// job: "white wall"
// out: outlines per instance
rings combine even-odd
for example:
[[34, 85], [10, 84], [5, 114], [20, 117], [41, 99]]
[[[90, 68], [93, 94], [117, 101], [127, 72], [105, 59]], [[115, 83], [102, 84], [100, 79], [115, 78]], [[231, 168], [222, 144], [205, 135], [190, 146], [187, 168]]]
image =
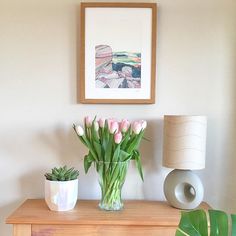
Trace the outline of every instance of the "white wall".
[[162, 120], [164, 114], [204, 114], [208, 116], [207, 160], [206, 169], [198, 172], [202, 179], [206, 190], [205, 199], [214, 207], [236, 212], [235, 163], [236, 141], [235, 118], [236, 54], [236, 2], [232, 0], [198, 0], [193, 1], [183, 0], [159, 0], [157, 69], [158, 73], [156, 90], [157, 100], [155, 105], [82, 105], [76, 103], [76, 90], [79, 12], [79, 0], [0, 0], [0, 171], [1, 175], [0, 182], [0, 235], [11, 236], [11, 226], [4, 225], [4, 219], [17, 206], [27, 198], [43, 198], [43, 174], [53, 166], [61, 164], [73, 165], [80, 169], [79, 198], [99, 198], [99, 188], [95, 171], [91, 171], [86, 177], [83, 170], [83, 156], [87, 151], [75, 137], [71, 127], [73, 122], [82, 122], [84, 115], [126, 118], [133, 119], [138, 118], [147, 119], [149, 123], [146, 135], [152, 142], [143, 142], [141, 148], [146, 182], [141, 182], [135, 170], [131, 165], [125, 186], [124, 197], [164, 200], [162, 186], [164, 178], [169, 170], [161, 167], [162, 147]]

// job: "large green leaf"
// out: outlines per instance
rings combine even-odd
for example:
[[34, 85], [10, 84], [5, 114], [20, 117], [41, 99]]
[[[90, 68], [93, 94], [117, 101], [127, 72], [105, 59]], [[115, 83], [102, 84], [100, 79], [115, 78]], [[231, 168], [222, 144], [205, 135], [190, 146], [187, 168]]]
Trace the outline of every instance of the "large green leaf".
[[[175, 235], [178, 236], [207, 236], [208, 234], [208, 226], [206, 214], [204, 210], [200, 209], [201, 210], [194, 210], [187, 212], [181, 212], [181, 219], [177, 230]], [[208, 210], [209, 214], [210, 224], [210, 236], [228, 236], [228, 217], [226, 213], [222, 211], [216, 210], [210, 210], [212, 209]], [[231, 215], [232, 223], [232, 236], [236, 236], [236, 215]]]
[[234, 236], [236, 235], [236, 215], [231, 214], [233, 215], [231, 215], [232, 225], [232, 231], [231, 235]]
[[228, 234], [228, 217], [226, 213], [222, 211], [216, 210], [209, 210], [210, 224], [210, 236], [227, 236]]
[[181, 212], [181, 218], [176, 234], [178, 236], [186, 235], [193, 236], [207, 236], [208, 234], [207, 219], [206, 214], [204, 210], [193, 210], [195, 211], [185, 212]]

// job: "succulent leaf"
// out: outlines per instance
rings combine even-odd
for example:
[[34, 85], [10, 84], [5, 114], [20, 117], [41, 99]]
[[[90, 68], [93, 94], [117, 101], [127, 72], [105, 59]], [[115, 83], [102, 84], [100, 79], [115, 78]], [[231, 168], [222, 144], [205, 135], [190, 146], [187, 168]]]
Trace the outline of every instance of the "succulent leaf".
[[43, 176], [45, 176], [47, 180], [54, 181], [66, 181], [73, 180], [77, 179], [79, 175], [79, 171], [74, 169], [74, 167], [73, 167], [69, 169], [68, 170], [67, 166], [56, 168], [55, 166], [52, 170], [51, 168], [51, 173], [47, 173]]

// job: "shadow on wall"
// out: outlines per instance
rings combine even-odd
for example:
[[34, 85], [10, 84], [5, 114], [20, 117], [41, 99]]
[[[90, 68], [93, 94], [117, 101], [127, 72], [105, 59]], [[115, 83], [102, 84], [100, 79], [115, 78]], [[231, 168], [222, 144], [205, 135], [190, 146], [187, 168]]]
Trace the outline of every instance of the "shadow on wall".
[[55, 157], [56, 155], [57, 161], [56, 165], [66, 165], [70, 166], [72, 165], [76, 167], [76, 168], [80, 167], [83, 161], [83, 154], [85, 153], [85, 149], [84, 148], [77, 138], [72, 128], [66, 129], [62, 126], [59, 126], [51, 130], [39, 133], [35, 138], [37, 143], [40, 143], [43, 148], [52, 152]]
[[[236, 69], [235, 65], [236, 57], [236, 48], [234, 44], [234, 50], [232, 50], [233, 54], [233, 62], [230, 67], [233, 68], [232, 74], [231, 74], [230, 78], [232, 82], [230, 88], [229, 95], [232, 101], [229, 108], [229, 112], [223, 114], [221, 120], [221, 124], [225, 131], [218, 135], [222, 135], [221, 140], [221, 144], [225, 151], [221, 153], [219, 163], [220, 167], [219, 170], [221, 178], [219, 182], [219, 186], [218, 189], [220, 189], [218, 196], [218, 201], [221, 206], [229, 213], [236, 214], [236, 190], [235, 185], [236, 173], [235, 169], [236, 163], [236, 95], [235, 91], [236, 85]], [[234, 38], [236, 42], [236, 34]]]
[[[233, 113], [222, 114], [217, 117], [208, 119], [208, 140], [207, 144], [206, 165], [206, 169], [202, 174], [206, 182], [205, 191], [206, 192], [205, 196], [211, 196], [210, 201], [212, 202], [209, 202], [213, 208], [218, 208], [223, 210], [229, 213], [236, 213], [236, 199], [235, 182], [236, 174], [235, 170], [236, 162], [235, 156], [236, 150], [236, 112], [231, 112]], [[209, 201], [209, 198], [204, 200]], [[208, 154], [211, 153], [211, 156]]]
[[162, 148], [163, 142], [162, 144], [163, 137], [162, 139], [163, 133], [163, 119], [148, 120], [148, 127], [144, 136], [151, 141], [147, 141], [143, 140], [140, 151], [143, 155], [142, 161], [144, 169], [144, 180], [143, 189], [144, 199], [155, 199], [162, 200], [164, 197], [163, 192], [160, 193], [159, 189], [163, 184], [164, 179], [162, 165]]
[[[97, 184], [98, 186], [96, 173], [92, 167], [88, 174], [85, 174], [84, 169], [83, 163], [84, 161], [84, 157], [88, 152], [87, 148], [83, 145], [77, 137], [73, 129], [69, 128], [66, 132], [63, 127], [57, 127], [53, 132], [47, 133], [42, 133], [37, 137], [44, 146], [51, 150], [55, 152], [58, 159], [58, 162], [53, 165], [54, 166], [49, 166], [47, 170], [45, 170], [43, 174], [48, 171], [53, 167], [57, 165], [57, 166], [61, 166], [66, 165], [69, 167], [74, 167], [80, 171], [79, 180], [79, 188], [78, 199], [90, 199], [97, 198], [98, 192], [96, 186]], [[44, 183], [44, 177], [43, 180]]]
[[[235, 90], [236, 86], [236, 69], [235, 65], [236, 57], [236, 48], [234, 43], [230, 48], [230, 44], [229, 40], [236, 40], [236, 36], [233, 30], [230, 30], [234, 34], [227, 38], [228, 45], [224, 47], [224, 51], [227, 56], [224, 61], [226, 61], [228, 73], [224, 80], [225, 81], [222, 85], [222, 89], [228, 92], [226, 97], [222, 98], [217, 105], [221, 105], [220, 112], [215, 114], [208, 119], [208, 133], [207, 142], [206, 165], [206, 170], [203, 175], [206, 181], [205, 191], [207, 196], [211, 196], [210, 202], [213, 208], [216, 207], [226, 211], [229, 213], [236, 213], [236, 190], [235, 186], [236, 172], [235, 173], [236, 160], [235, 156], [236, 150], [236, 98]], [[225, 28], [223, 32], [227, 32]]]
[[44, 173], [41, 168], [39, 169], [35, 169], [25, 174], [19, 178], [20, 189], [22, 198], [26, 199], [31, 198], [43, 198], [44, 196]]
[[0, 231], [2, 236], [12, 235], [13, 233], [13, 229], [12, 225], [5, 224], [6, 218], [7, 217], [21, 204], [23, 203], [24, 199], [20, 199], [7, 204], [1, 207], [0, 208]]

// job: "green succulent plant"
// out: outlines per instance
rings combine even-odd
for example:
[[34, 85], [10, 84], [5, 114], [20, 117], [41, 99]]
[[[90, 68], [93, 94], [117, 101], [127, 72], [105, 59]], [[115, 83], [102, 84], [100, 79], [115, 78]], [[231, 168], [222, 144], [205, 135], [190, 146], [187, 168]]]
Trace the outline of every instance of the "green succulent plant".
[[60, 167], [58, 168], [54, 167], [51, 171], [51, 173], [47, 173], [43, 176], [45, 176], [47, 180], [54, 181], [68, 181], [77, 179], [79, 175], [79, 171], [74, 169], [74, 167], [73, 167], [69, 169], [68, 170], [67, 166], [63, 166], [65, 167]]
[[214, 236], [226, 236], [230, 235], [232, 236], [236, 236], [236, 215], [231, 214], [231, 224], [229, 224], [228, 220], [228, 216], [225, 212], [217, 210], [208, 210], [210, 223], [209, 226], [209, 231], [208, 228], [208, 224], [207, 215], [205, 211], [201, 209], [197, 210], [195, 210], [187, 212], [181, 212], [181, 217], [178, 228], [176, 232], [175, 236], [209, 236], [207, 235]]

